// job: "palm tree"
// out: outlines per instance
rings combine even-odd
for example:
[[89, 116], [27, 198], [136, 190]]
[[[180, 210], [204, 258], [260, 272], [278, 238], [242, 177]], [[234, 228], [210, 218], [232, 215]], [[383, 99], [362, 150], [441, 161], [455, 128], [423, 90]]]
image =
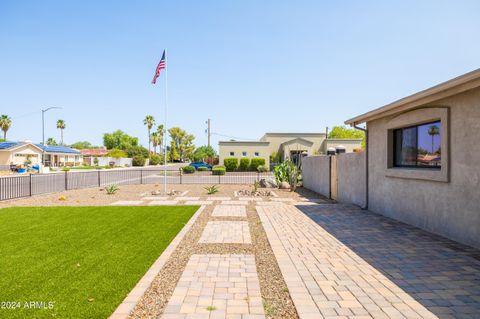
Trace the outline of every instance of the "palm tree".
[[159, 144], [160, 138], [158, 132], [153, 132], [151, 135], [150, 139], [152, 143], [153, 147], [154, 154], [157, 154], [156, 149]]
[[148, 146], [149, 152], [149, 156], [151, 151], [150, 144], [151, 146], [150, 136], [151, 136], [150, 132], [152, 127], [154, 126], [155, 122], [154, 117], [150, 115], [147, 115], [143, 121], [144, 125], [147, 125], [148, 134], [148, 138], [149, 148]]
[[438, 126], [434, 125], [431, 125], [428, 130], [428, 134], [432, 137], [432, 154], [434, 154], [434, 139], [435, 135], [439, 135], [440, 134], [440, 130]]
[[64, 143], [63, 135], [63, 131], [66, 127], [65, 121], [61, 119], [58, 119], [56, 125], [57, 129], [60, 129], [61, 131], [61, 140], [60, 144], [63, 145]]
[[6, 134], [9, 129], [11, 126], [12, 122], [10, 117], [6, 115], [1, 115], [0, 118], [0, 128], [3, 132], [3, 137], [6, 142]]
[[158, 145], [160, 146], [160, 152], [162, 149], [162, 147], [164, 139], [164, 135], [165, 131], [164, 130], [164, 125], [162, 124], [157, 127], [157, 131], [159, 139]]

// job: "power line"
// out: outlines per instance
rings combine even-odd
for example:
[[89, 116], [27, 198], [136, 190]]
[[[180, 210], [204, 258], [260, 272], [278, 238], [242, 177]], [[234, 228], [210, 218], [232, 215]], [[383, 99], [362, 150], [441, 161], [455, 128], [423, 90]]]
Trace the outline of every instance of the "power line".
[[222, 137], [238, 140], [257, 141], [256, 140], [256, 139], [247, 138], [241, 137], [231, 136], [218, 133], [213, 132], [213, 133], [210, 134], [215, 135]]

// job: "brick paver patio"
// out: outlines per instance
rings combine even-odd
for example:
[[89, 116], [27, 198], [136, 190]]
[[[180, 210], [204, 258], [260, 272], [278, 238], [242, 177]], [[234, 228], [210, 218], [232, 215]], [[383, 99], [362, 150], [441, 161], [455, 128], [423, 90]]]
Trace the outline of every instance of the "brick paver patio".
[[226, 255], [208, 254], [204, 255], [194, 254], [190, 259], [164, 312], [162, 319], [178, 319], [195, 318], [200, 319], [241, 318], [258, 319], [265, 318], [260, 291], [260, 286], [256, 269], [254, 255], [230, 254]]
[[280, 206], [257, 206], [257, 209], [293, 300], [301, 318], [361, 318], [465, 318], [480, 318], [480, 264], [478, 251], [381, 216], [349, 206], [330, 205]]
[[251, 238], [249, 229], [248, 222], [244, 221], [209, 221], [206, 226], [200, 238], [199, 243], [232, 243], [247, 244], [251, 244]]

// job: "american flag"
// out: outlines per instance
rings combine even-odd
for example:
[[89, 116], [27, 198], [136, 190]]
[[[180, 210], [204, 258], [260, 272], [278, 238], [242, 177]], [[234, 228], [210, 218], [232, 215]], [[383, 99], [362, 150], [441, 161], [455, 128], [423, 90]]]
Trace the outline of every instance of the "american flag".
[[166, 68], [165, 50], [164, 49], [162, 57], [160, 61], [157, 66], [155, 73], [155, 74], [151, 83], [154, 84], [156, 84], [156, 81], [160, 74], [160, 72], [161, 70]]

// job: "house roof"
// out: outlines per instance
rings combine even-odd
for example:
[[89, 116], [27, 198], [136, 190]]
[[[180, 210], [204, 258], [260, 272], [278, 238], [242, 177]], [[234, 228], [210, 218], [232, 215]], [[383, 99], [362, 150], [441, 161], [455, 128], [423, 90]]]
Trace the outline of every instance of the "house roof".
[[219, 141], [219, 145], [250, 145], [263, 146], [267, 146], [271, 143], [270, 142], [260, 141]]
[[9, 151], [25, 145], [31, 145], [47, 153], [55, 153], [76, 154], [81, 154], [78, 150], [63, 146], [52, 146], [39, 144], [35, 144], [30, 142], [16, 142], [8, 141], [6, 142], [1, 142], [0, 145], [0, 150], [2, 150]]
[[80, 150], [80, 153], [85, 156], [103, 156], [107, 154], [108, 152], [108, 150], [103, 148], [98, 148], [94, 149], [84, 149]]
[[4, 142], [1, 142], [0, 145], [0, 151], [12, 151], [16, 149], [26, 145], [30, 145], [36, 148], [40, 151], [42, 151], [42, 149], [36, 145], [32, 143], [28, 142], [17, 142], [8, 141]]
[[353, 118], [345, 121], [345, 124], [354, 125], [362, 123], [386, 116], [396, 113], [400, 111], [404, 111], [454, 95], [467, 91], [480, 86], [480, 69], [478, 69], [457, 77], [427, 89], [401, 99]]
[[281, 143], [282, 146], [290, 145], [291, 144], [296, 143], [308, 145], [310, 146], [314, 144], [313, 142], [303, 138], [298, 137], [300, 138], [295, 138], [291, 140], [286, 141], [286, 142]]

